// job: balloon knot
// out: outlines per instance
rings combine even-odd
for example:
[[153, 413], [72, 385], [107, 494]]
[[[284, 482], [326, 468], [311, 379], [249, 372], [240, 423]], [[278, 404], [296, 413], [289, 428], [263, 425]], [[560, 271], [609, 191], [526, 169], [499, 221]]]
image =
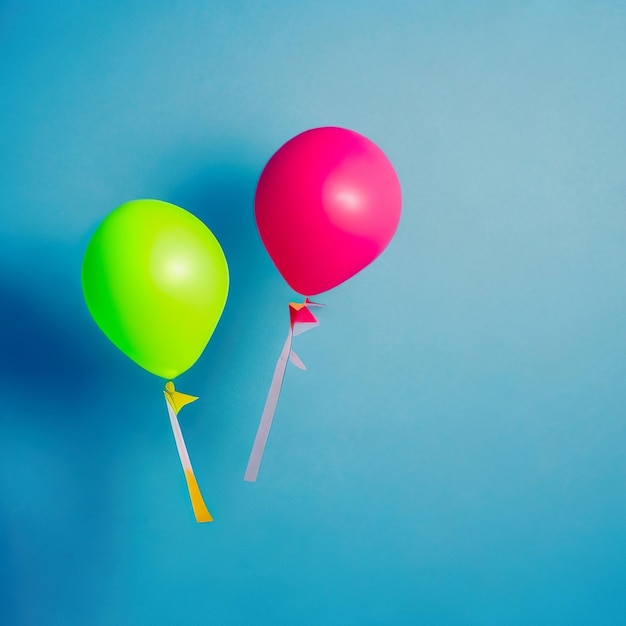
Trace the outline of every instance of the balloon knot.
[[169, 393], [173, 393], [175, 390], [174, 382], [170, 381], [166, 383], [165, 387], [165, 391]]

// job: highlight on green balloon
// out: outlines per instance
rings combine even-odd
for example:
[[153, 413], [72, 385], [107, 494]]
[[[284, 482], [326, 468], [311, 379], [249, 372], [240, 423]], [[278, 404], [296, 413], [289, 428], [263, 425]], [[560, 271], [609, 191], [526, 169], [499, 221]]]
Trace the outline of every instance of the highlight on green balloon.
[[227, 261], [218, 240], [204, 223], [189, 212], [175, 205], [160, 200], [142, 199], [128, 202], [113, 210], [98, 227], [87, 247], [82, 266], [82, 286], [87, 307], [100, 329], [122, 352], [147, 371], [169, 380], [188, 370], [198, 359], [209, 341], [223, 312], [228, 294], [229, 276]]

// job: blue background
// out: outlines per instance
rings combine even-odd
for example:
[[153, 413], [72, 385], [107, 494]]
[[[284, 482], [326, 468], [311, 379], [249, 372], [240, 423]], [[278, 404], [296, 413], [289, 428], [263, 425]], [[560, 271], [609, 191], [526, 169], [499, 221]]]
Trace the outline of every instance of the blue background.
[[[617, 1], [369, 2], [106, 1], [97, 3], [0, 1], [0, 623], [22, 625], [257, 624], [610, 625], [626, 623], [626, 360], [626, 3]], [[241, 481], [275, 363], [287, 330], [287, 302], [293, 297], [259, 242], [251, 212], [256, 181], [265, 162], [290, 136], [317, 125], [346, 125], [378, 143], [396, 166], [404, 192], [403, 216], [396, 238], [374, 265], [326, 295], [321, 327], [296, 339], [296, 349], [310, 370], [289, 369], [257, 485]], [[200, 361], [177, 381], [179, 389], [202, 397], [180, 415], [192, 460], [215, 524], [194, 523], [161, 392], [162, 382], [125, 359], [99, 332], [81, 300], [80, 265], [86, 244], [99, 221], [115, 206], [135, 197], [155, 197], [179, 204], [200, 216], [221, 240], [231, 267], [232, 291], [220, 325]]]

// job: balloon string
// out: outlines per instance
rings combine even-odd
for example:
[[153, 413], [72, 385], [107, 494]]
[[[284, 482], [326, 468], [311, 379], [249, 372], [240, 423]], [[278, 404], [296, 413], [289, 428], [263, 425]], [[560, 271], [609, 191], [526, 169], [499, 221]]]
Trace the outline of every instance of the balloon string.
[[213, 519], [207, 508], [199, 488], [191, 463], [176, 413], [166, 393], [166, 403], [179, 457], [183, 468], [190, 498], [195, 517], [198, 523], [207, 522], [212, 522]]
[[288, 335], [276, 365], [273, 377], [263, 412], [257, 432], [244, 477], [244, 481], [251, 482], [256, 482], [264, 451], [271, 426], [280, 394], [285, 374], [291, 351], [293, 335], [293, 331], [290, 325], [290, 327]]

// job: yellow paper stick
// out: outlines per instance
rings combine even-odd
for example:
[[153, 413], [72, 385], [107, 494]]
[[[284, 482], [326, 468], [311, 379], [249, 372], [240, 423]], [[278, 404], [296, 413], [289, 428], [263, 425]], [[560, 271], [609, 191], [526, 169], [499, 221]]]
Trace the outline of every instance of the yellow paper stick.
[[173, 382], [168, 382], [165, 387], [164, 393], [169, 416], [179, 456], [184, 472], [191, 501], [196, 520], [198, 523], [214, 521], [206, 506], [196, 480], [178, 420], [177, 414], [182, 407], [198, 399], [197, 397], [181, 393], [175, 390]]

